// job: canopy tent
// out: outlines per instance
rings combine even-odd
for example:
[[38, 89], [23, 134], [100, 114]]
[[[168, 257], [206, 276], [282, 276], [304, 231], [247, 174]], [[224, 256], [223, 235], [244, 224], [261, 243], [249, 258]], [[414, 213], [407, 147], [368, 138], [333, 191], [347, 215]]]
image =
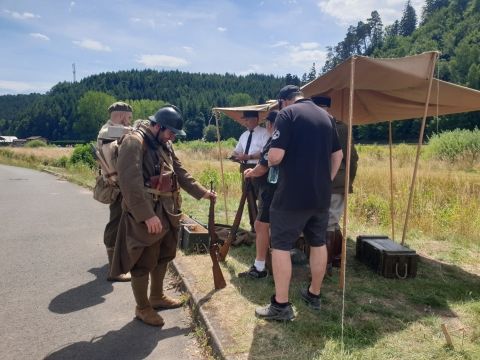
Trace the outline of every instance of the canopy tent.
[[[360, 56], [355, 56], [355, 67], [352, 123], [356, 125], [375, 123], [384, 121], [401, 120], [416, 118], [423, 116], [430, 79], [428, 72], [436, 52], [428, 52], [420, 55], [389, 59], [379, 59]], [[335, 117], [346, 121], [348, 117], [351, 65], [354, 58], [351, 57], [327, 73], [303, 86], [302, 90], [306, 97], [321, 96], [329, 96], [333, 102], [329, 111]], [[433, 80], [427, 116], [452, 114], [480, 110], [480, 91], [464, 87], [436, 79]]]
[[[438, 56], [438, 52], [429, 52], [418, 55], [399, 58], [384, 59], [353, 56], [325, 74], [305, 85], [301, 89], [306, 97], [327, 96], [331, 98], [332, 102], [329, 112], [338, 119], [344, 120], [349, 126], [349, 139], [351, 139], [351, 125], [369, 124], [386, 121], [401, 120], [423, 117], [409, 198], [404, 225], [402, 243], [405, 237], [413, 193], [421, 144], [427, 116], [452, 114], [480, 110], [480, 91], [445, 82], [434, 78], [435, 63]], [[213, 109], [216, 115], [218, 128], [218, 113], [221, 112], [243, 125], [242, 112], [248, 110], [261, 111], [260, 118], [264, 118], [270, 110], [277, 108], [277, 101], [272, 101], [266, 104], [240, 107], [220, 108]], [[393, 185], [392, 162], [390, 158], [391, 208], [393, 218]], [[346, 244], [344, 242], [341, 281], [342, 288], [344, 280]], [[344, 222], [344, 233], [346, 236], [347, 207], [345, 205]], [[350, 141], [346, 156], [347, 164], [350, 162]], [[348, 185], [349, 166], [347, 165], [347, 180]], [[392, 140], [390, 127], [390, 153]], [[394, 238], [393, 222], [392, 218], [392, 238]], [[346, 191], [346, 204], [348, 201], [348, 192]]]
[[233, 107], [219, 107], [213, 108], [213, 112], [219, 112], [223, 113], [227, 116], [239, 123], [245, 126], [245, 122], [242, 117], [244, 111], [255, 111], [259, 112], [259, 118], [260, 122], [264, 121], [269, 112], [274, 108], [276, 108], [277, 104], [276, 100], [272, 100], [264, 104]]

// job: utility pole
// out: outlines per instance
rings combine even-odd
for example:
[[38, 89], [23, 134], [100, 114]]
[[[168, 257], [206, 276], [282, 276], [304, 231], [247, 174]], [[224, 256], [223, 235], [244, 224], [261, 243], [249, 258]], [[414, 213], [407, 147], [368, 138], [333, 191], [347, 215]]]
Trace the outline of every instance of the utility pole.
[[76, 81], [76, 72], [75, 63], [72, 64], [73, 78], [73, 83], [77, 82]]

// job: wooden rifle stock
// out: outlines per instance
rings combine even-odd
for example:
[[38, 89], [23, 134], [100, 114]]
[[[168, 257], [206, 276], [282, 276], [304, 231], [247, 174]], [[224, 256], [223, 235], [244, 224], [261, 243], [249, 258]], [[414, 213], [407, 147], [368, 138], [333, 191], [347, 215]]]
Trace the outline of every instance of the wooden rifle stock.
[[[208, 222], [208, 230], [210, 238], [210, 245], [209, 250], [210, 256], [212, 260], [212, 269], [215, 289], [218, 290], [226, 287], [226, 283], [219, 265], [219, 240], [218, 236], [215, 231], [215, 204], [214, 199], [210, 198], [210, 204]], [[211, 183], [211, 189], [213, 189], [213, 183]]]
[[247, 197], [247, 192], [244, 186], [242, 191], [242, 195], [240, 201], [239, 206], [237, 210], [236, 215], [228, 236], [227, 241], [220, 247], [219, 254], [219, 260], [224, 262], [230, 247], [232, 243], [236, 238], [236, 234], [240, 225], [240, 224], [244, 209], [244, 207]]
[[254, 226], [254, 223], [256, 219], [258, 211], [256, 200], [255, 191], [251, 179], [247, 178], [246, 180], [245, 178], [245, 185], [247, 196], [247, 203], [249, 215], [250, 224], [253, 230]]

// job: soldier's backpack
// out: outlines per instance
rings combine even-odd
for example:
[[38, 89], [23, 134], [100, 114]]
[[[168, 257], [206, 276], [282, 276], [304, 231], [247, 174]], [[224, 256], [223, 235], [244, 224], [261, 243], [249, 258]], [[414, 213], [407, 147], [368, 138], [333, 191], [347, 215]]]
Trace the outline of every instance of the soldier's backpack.
[[[119, 139], [104, 141], [101, 146], [96, 146], [92, 144], [92, 150], [96, 158], [99, 165], [99, 174], [97, 175], [95, 185], [93, 191], [93, 198], [98, 201], [104, 204], [111, 204], [116, 201], [120, 193], [120, 191], [117, 180], [117, 175], [116, 166], [118, 155], [118, 148], [124, 136], [134, 131], [141, 131], [130, 127]], [[143, 143], [143, 133], [141, 137]]]

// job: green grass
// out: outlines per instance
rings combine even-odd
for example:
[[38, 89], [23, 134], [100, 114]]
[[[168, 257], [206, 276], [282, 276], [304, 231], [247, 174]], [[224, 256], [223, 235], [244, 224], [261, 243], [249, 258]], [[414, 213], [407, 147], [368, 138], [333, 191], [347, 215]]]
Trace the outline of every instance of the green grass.
[[[342, 348], [342, 293], [338, 287], [338, 272], [324, 281], [322, 311], [315, 314], [303, 304], [298, 294], [300, 288], [308, 282], [307, 270], [295, 266], [291, 289], [291, 300], [297, 311], [297, 319], [291, 324], [270, 323], [254, 319], [252, 309], [267, 302], [274, 290], [272, 277], [256, 282], [237, 278], [236, 274], [250, 266], [254, 257], [254, 247], [243, 246], [232, 248], [223, 270], [231, 275], [235, 293], [234, 298], [224, 298], [225, 302], [246, 302], [251, 307], [245, 307], [240, 315], [242, 327], [233, 322], [230, 331], [237, 337], [245, 336], [245, 327], [253, 335], [252, 340], [233, 347], [229, 353], [247, 353], [249, 359], [450, 359], [480, 359], [480, 268], [478, 261], [480, 250], [480, 174], [478, 161], [468, 168], [459, 168], [447, 162], [422, 156], [410, 222], [406, 238], [406, 245], [427, 256], [420, 261], [416, 278], [403, 281], [382, 278], [354, 259], [354, 242], [349, 240], [345, 293], [345, 312]], [[349, 237], [354, 238], [360, 234], [391, 234], [388, 168], [388, 146], [359, 146], [360, 162], [354, 192], [349, 199]], [[201, 143], [193, 144], [181, 143], [177, 148], [177, 153], [191, 173], [207, 187], [212, 180], [218, 192], [222, 195], [222, 180], [219, 172], [218, 147]], [[94, 172], [85, 166], [73, 166], [59, 155], [52, 157], [0, 148], [0, 162], [20, 166], [53, 169], [81, 184], [93, 184]], [[416, 147], [405, 145], [394, 146], [395, 240], [400, 240]], [[232, 222], [238, 204], [240, 178], [236, 164], [223, 162], [227, 189], [228, 223]], [[208, 202], [195, 200], [184, 193], [183, 200], [183, 211], [202, 222], [207, 223]], [[451, 330], [465, 328], [465, 335], [460, 331], [452, 332], [454, 348], [447, 348], [440, 326], [445, 322]], [[223, 197], [219, 196], [216, 208], [216, 223], [226, 223]], [[249, 229], [246, 212], [242, 220], [242, 227]], [[228, 326], [230, 319], [225, 315], [223, 322]], [[229, 149], [222, 149], [222, 156], [226, 157]]]

